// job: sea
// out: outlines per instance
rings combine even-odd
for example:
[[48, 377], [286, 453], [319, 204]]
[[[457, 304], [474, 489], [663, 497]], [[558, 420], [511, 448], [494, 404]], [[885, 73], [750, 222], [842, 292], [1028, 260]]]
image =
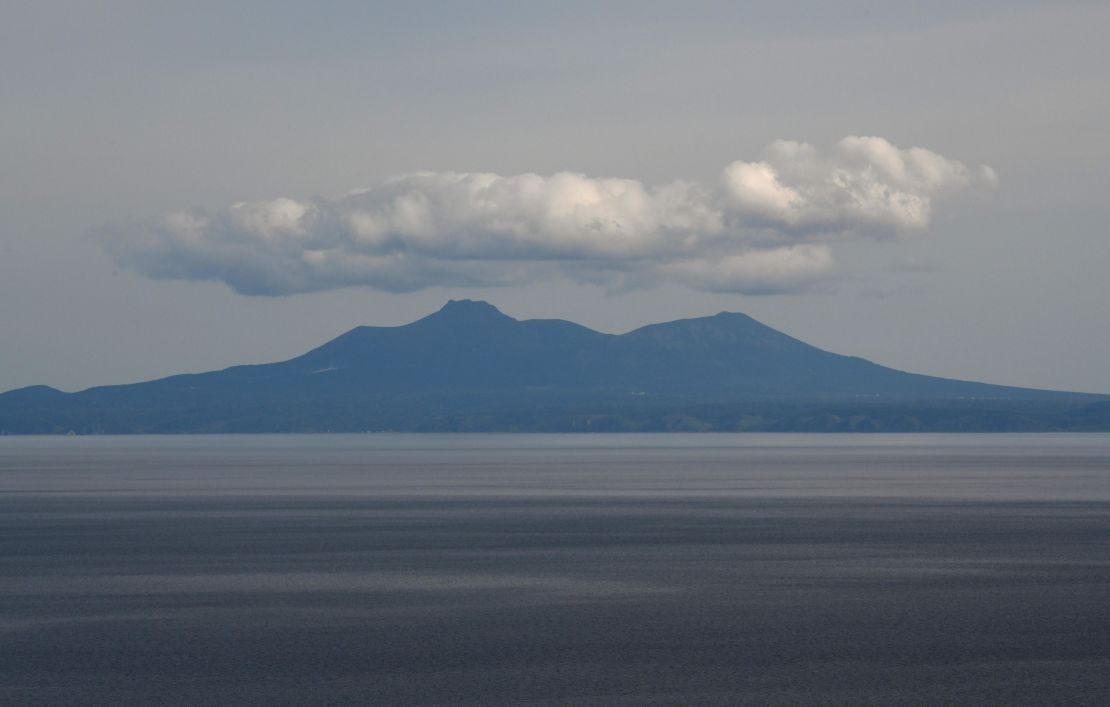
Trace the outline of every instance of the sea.
[[244, 436], [0, 437], [0, 705], [1110, 705], [1110, 434], [820, 435], [790, 434], [480, 435], [366, 434]]

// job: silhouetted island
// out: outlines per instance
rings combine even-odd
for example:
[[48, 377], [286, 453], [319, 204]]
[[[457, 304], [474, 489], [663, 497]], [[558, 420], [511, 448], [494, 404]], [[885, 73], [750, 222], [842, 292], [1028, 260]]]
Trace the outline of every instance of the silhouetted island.
[[737, 312], [651, 325], [620, 335], [606, 334], [563, 320], [515, 320], [482, 301], [452, 300], [436, 313], [397, 328], [360, 326], [305, 354], [284, 362], [237, 366], [209, 373], [177, 375], [143, 383], [96, 387], [71, 394], [37, 385], [0, 394], [0, 432], [7, 434], [434, 431], [984, 431], [1110, 430], [1110, 396], [1016, 388], [913, 374], [818, 349]]

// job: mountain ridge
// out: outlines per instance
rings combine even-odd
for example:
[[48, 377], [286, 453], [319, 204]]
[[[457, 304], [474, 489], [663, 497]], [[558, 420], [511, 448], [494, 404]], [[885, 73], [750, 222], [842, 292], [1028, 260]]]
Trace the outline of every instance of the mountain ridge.
[[[903, 372], [860, 358], [826, 351], [776, 330], [745, 314], [732, 312], [646, 325], [622, 334], [607, 334], [561, 319], [516, 320], [485, 301], [450, 300], [439, 310], [410, 323], [393, 327], [358, 326], [294, 358], [65, 393], [41, 385], [0, 393], [0, 432], [295, 431], [470, 428], [477, 419], [481, 429], [557, 429], [597, 415], [656, 420], [630, 427], [649, 429], [677, 416], [700, 421], [694, 428], [735, 429], [750, 425], [755, 410], [778, 410], [775, 424], [784, 424], [781, 412], [867, 406], [906, 411], [917, 407], [981, 407], [987, 402], [1007, 410], [1025, 409], [1019, 428], [1073, 429], [1077, 422], [1025, 419], [1038, 401], [1060, 412], [1106, 396], [1003, 386]], [[744, 408], [748, 423], [704, 420], [706, 405], [728, 418]], [[964, 411], [951, 424], [958, 428], [977, 428]], [[871, 426], [899, 430], [880, 420]]]

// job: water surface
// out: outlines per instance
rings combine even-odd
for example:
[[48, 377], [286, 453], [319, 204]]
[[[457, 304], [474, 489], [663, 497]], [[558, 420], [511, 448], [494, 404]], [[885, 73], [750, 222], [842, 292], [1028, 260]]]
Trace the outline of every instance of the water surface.
[[0, 703], [25, 704], [771, 704], [1110, 704], [1110, 435], [472, 435], [325, 435], [315, 436], [0, 438]]

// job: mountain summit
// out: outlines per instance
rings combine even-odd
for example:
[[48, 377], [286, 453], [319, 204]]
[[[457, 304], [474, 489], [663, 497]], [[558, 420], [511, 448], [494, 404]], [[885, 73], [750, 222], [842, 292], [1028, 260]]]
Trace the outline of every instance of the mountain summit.
[[[399, 327], [360, 326], [296, 358], [277, 363], [239, 366], [209, 373], [180, 375], [143, 383], [93, 388], [68, 395], [40, 385], [0, 395], [0, 430], [8, 432], [66, 432], [325, 431], [383, 429], [572, 429], [580, 428], [657, 429], [687, 428], [734, 429], [795, 428], [782, 420], [805, 412], [835, 427], [846, 419], [871, 420], [870, 429], [929, 428], [916, 409], [978, 409], [964, 425], [975, 428], [985, 406], [1002, 416], [1001, 426], [1012, 425], [1016, 409], [1094, 405], [1099, 397], [998, 386], [905, 373], [858, 358], [823, 351], [736, 312], [646, 326], [621, 335], [604, 334], [564, 320], [515, 320], [484, 301], [452, 300], [435, 313]], [[893, 427], [886, 421], [895, 409], [901, 422]], [[878, 406], [885, 410], [879, 417], [861, 410]]]
[[509, 323], [518, 321], [502, 312], [490, 303], [479, 300], [462, 299], [460, 300], [449, 300], [440, 310], [425, 317], [414, 324], [422, 322], [428, 323], [449, 324], [453, 326], [484, 326]]

